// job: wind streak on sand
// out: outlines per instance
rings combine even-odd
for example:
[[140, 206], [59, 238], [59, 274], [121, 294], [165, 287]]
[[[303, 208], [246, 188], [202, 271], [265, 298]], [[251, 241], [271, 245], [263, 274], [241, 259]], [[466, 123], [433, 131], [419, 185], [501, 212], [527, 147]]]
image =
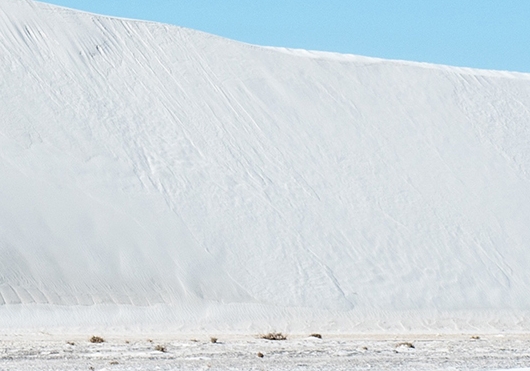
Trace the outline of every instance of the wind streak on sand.
[[530, 75], [465, 69], [326, 53], [257, 47], [169, 25], [110, 18], [24, 0], [0, 0], [0, 311], [6, 327], [61, 326], [143, 326], [194, 330], [253, 331], [257, 329], [353, 331], [462, 331], [467, 329], [524, 331], [530, 329], [530, 276], [526, 273], [530, 262]]

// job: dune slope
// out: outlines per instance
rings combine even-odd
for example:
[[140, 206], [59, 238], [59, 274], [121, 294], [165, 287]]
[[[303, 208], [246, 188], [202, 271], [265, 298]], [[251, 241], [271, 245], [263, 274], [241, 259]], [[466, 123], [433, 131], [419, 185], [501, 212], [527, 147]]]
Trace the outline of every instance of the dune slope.
[[[319, 323], [325, 329], [344, 331], [343, 324], [382, 330], [418, 317], [424, 330], [447, 328], [460, 331], [480, 314], [488, 318], [483, 327], [529, 329], [530, 281], [530, 75], [466, 69], [316, 52], [257, 47], [174, 26], [104, 17], [24, 0], [0, 0], [0, 313], [11, 326], [96, 324], [173, 324], [189, 330], [217, 328], [234, 331], [280, 325], [301, 331]], [[389, 325], [382, 318], [398, 319]]]

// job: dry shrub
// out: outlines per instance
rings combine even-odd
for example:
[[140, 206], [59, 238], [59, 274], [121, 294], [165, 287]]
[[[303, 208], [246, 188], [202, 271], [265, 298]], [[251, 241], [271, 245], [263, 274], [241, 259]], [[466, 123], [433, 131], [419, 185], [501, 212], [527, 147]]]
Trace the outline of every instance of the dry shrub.
[[415, 347], [412, 343], [408, 342], [403, 342], [398, 344], [397, 343], [396, 348], [402, 347], [414, 349]]
[[263, 358], [264, 356], [264, 354], [260, 352], [258, 352], [257, 355], [259, 358]]
[[318, 333], [314, 333], [310, 335], [310, 337], [319, 338], [317, 339], [322, 339], [322, 335]]
[[97, 336], [92, 336], [89, 341], [92, 343], [102, 343], [106, 341], [101, 337]]
[[161, 352], [166, 353], [167, 351], [166, 347], [161, 345], [156, 345], [155, 348], [155, 350]]
[[210, 342], [213, 343], [217, 343], [218, 339], [219, 338], [214, 337], [210, 337]]
[[286, 340], [287, 338], [286, 336], [281, 333], [267, 333], [269, 334], [261, 335], [260, 337], [261, 339], [272, 340]]

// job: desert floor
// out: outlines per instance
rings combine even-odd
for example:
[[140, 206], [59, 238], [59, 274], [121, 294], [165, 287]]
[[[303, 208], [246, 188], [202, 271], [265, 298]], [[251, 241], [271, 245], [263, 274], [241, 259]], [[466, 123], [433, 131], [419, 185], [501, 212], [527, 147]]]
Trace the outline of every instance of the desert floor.
[[[274, 341], [261, 339], [258, 334], [248, 335], [161, 335], [105, 336], [101, 334], [71, 335], [38, 333], [40, 334], [0, 335], [0, 370], [230, 370], [463, 370], [503, 370], [530, 367], [530, 335], [520, 334], [484, 335], [331, 335], [322, 334], [321, 339], [307, 335], [287, 335], [287, 341]], [[102, 343], [90, 343], [92, 335], [100, 335], [106, 341]], [[213, 343], [211, 337], [218, 338]]]

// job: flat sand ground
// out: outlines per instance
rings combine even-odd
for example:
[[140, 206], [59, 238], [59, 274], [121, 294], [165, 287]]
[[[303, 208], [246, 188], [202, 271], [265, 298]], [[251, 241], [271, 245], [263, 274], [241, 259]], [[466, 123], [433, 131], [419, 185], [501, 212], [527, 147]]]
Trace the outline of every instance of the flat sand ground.
[[[210, 334], [218, 340], [214, 344], [208, 335], [114, 335], [94, 334], [72, 335], [39, 333], [35, 334], [0, 335], [0, 370], [237, 370], [467, 370], [501, 370], [530, 367], [530, 334], [402, 335], [332, 335], [322, 334], [322, 339], [304, 335], [288, 335], [286, 341], [273, 341], [261, 339], [257, 334], [247, 335], [232, 335]], [[89, 338], [93, 335], [100, 335], [106, 340], [102, 343], [90, 343]]]

